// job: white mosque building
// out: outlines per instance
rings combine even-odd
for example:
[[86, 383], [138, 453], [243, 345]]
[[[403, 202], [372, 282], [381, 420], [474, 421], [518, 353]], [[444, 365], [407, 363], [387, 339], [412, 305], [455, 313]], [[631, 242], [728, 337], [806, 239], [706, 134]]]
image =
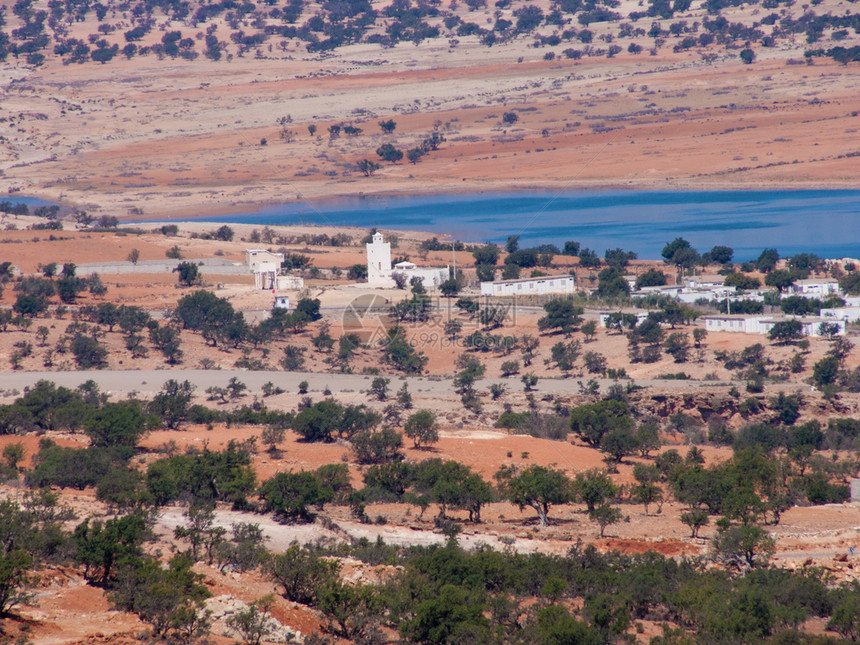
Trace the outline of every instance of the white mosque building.
[[422, 268], [408, 261], [398, 263], [392, 267], [390, 242], [385, 242], [382, 233], [376, 232], [372, 237], [372, 241], [366, 244], [367, 253], [368, 285], [378, 287], [392, 287], [397, 286], [392, 276], [396, 273], [406, 276], [406, 285], [410, 284], [412, 278], [419, 278], [424, 288], [428, 290], [437, 288], [450, 277], [449, 267]]

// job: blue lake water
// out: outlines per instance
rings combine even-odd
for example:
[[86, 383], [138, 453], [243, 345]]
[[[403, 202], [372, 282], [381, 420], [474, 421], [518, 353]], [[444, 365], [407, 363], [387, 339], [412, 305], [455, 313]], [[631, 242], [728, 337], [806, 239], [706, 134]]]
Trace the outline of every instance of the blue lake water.
[[659, 258], [663, 245], [680, 235], [702, 252], [720, 243], [735, 248], [735, 260], [753, 259], [766, 247], [777, 248], [783, 256], [806, 251], [825, 257], [860, 257], [860, 190], [761, 191], [574, 191], [494, 192], [402, 197], [366, 197], [288, 204], [253, 213], [204, 218], [204, 221], [235, 223], [345, 225], [391, 229], [431, 231], [468, 242], [503, 242], [511, 235], [521, 235], [521, 246], [552, 242], [561, 247], [566, 240], [575, 240], [602, 255], [605, 249], [619, 247], [637, 252], [642, 259]]
[[29, 206], [44, 206], [51, 205], [52, 203], [39, 198], [20, 196], [10, 196], [4, 197], [0, 194], [0, 202], [10, 202], [16, 204], [25, 204]]
[[[566, 240], [575, 240], [601, 254], [609, 247], [635, 251], [643, 259], [659, 258], [663, 246], [677, 236], [686, 238], [701, 252], [721, 243], [734, 248], [736, 261], [756, 258], [763, 248], [777, 248], [782, 256], [807, 251], [825, 257], [860, 257], [860, 190], [770, 190], [766, 191], [532, 191], [447, 194], [399, 197], [371, 196], [286, 204], [252, 213], [200, 218], [204, 221], [223, 223], [344, 225], [390, 229], [429, 231], [467, 242], [503, 242], [511, 235], [521, 235], [521, 246], [551, 242], [561, 247]], [[33, 206], [48, 204], [42, 200], [24, 197], [0, 198]]]

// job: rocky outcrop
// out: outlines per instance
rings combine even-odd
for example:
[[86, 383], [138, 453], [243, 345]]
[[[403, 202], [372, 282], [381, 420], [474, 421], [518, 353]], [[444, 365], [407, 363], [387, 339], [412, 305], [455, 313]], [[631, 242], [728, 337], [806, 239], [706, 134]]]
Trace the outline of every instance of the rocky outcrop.
[[[222, 634], [226, 636], [235, 637], [235, 633], [228, 627], [227, 622], [232, 616], [248, 609], [248, 605], [244, 602], [231, 595], [216, 596], [205, 601], [206, 608], [211, 612], [212, 626], [211, 631], [215, 634]], [[304, 637], [300, 632], [282, 624], [269, 615], [265, 624], [268, 635], [263, 638], [263, 642], [278, 643], [304, 643]]]

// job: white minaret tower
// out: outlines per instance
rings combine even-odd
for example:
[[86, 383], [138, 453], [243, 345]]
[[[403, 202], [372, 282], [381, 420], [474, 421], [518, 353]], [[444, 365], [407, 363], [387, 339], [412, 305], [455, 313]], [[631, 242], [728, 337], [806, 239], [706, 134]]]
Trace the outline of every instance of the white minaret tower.
[[376, 232], [372, 237], [372, 242], [366, 244], [367, 254], [368, 278], [368, 284], [374, 284], [387, 283], [390, 279], [392, 270], [391, 259], [391, 247], [389, 242], [384, 242], [382, 233]]

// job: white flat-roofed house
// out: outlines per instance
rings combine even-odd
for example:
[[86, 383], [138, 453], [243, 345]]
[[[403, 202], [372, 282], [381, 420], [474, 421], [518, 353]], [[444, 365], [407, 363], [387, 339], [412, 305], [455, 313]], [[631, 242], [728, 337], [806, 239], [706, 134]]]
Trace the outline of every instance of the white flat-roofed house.
[[[705, 328], [710, 332], [717, 332], [721, 331], [767, 335], [776, 323], [792, 320], [798, 320], [801, 325], [801, 332], [803, 336], [816, 337], [827, 335], [845, 335], [845, 321], [835, 318], [813, 317], [767, 316], [768, 315], [750, 316], [721, 314], [721, 315], [704, 316]], [[835, 333], [826, 327], [830, 325], [835, 325]]]
[[718, 315], [710, 315], [704, 317], [705, 325], [705, 329], [710, 332], [716, 332], [721, 331], [745, 333], [761, 333], [761, 320], [765, 317], [761, 316], [750, 316], [722, 314]]
[[829, 308], [823, 308], [819, 311], [822, 318], [831, 319], [842, 320], [848, 323], [856, 322], [860, 321], [860, 306], [853, 306], [849, 307]]
[[658, 286], [646, 286], [631, 292], [631, 295], [639, 297], [653, 295], [663, 295], [677, 298], [680, 293], [684, 290], [684, 287], [679, 285], [662, 285]]
[[637, 325], [647, 319], [650, 312], [649, 311], [635, 310], [630, 310], [626, 311], [614, 311], [616, 312], [604, 311], [599, 313], [599, 325], [606, 328], [609, 318], [614, 315], [622, 315], [629, 314], [635, 316]]
[[683, 278], [684, 286], [691, 289], [710, 289], [716, 287], [723, 287], [725, 280], [725, 276], [717, 274], [705, 274], [707, 275], [689, 276]]
[[508, 296], [542, 294], [575, 294], [575, 278], [569, 274], [560, 276], [548, 276], [511, 280], [505, 280], [490, 282], [481, 282], [481, 296]]
[[263, 263], [268, 264], [275, 263], [279, 269], [285, 258], [284, 254], [270, 251], [263, 249], [256, 248], [254, 249], [246, 249], [246, 263], [251, 271], [255, 272], [258, 266]]
[[[774, 325], [779, 322], [783, 322], [787, 320], [798, 320], [801, 324], [801, 335], [805, 337], [815, 337], [837, 335], [844, 335], [846, 330], [844, 320], [832, 319], [817, 317], [776, 317], [762, 320], [760, 324], [762, 334], [768, 334]], [[833, 327], [833, 330], [827, 330], [827, 327]]]
[[719, 285], [710, 287], [692, 288], [686, 287], [675, 296], [679, 301], [687, 304], [691, 304], [703, 299], [708, 301], [713, 300], [722, 300], [736, 293], [737, 289], [735, 287]]
[[796, 281], [792, 286], [790, 291], [795, 295], [804, 296], [810, 298], [823, 298], [832, 295], [839, 295], [841, 292], [838, 281], [834, 279], [805, 279]]
[[394, 265], [392, 271], [392, 275], [400, 273], [406, 277], [406, 286], [410, 285], [412, 279], [418, 278], [425, 289], [437, 288], [451, 276], [448, 267], [434, 268], [425, 268], [419, 267], [412, 262], [404, 261]]
[[259, 290], [288, 290], [292, 289], [299, 290], [304, 288], [303, 277], [281, 274], [284, 257], [283, 253], [276, 253], [260, 249], [246, 249], [246, 263], [254, 275], [255, 281], [255, 288]]
[[300, 290], [304, 289], [304, 281], [302, 277], [290, 275], [278, 275], [276, 279], [276, 286], [277, 290]]

